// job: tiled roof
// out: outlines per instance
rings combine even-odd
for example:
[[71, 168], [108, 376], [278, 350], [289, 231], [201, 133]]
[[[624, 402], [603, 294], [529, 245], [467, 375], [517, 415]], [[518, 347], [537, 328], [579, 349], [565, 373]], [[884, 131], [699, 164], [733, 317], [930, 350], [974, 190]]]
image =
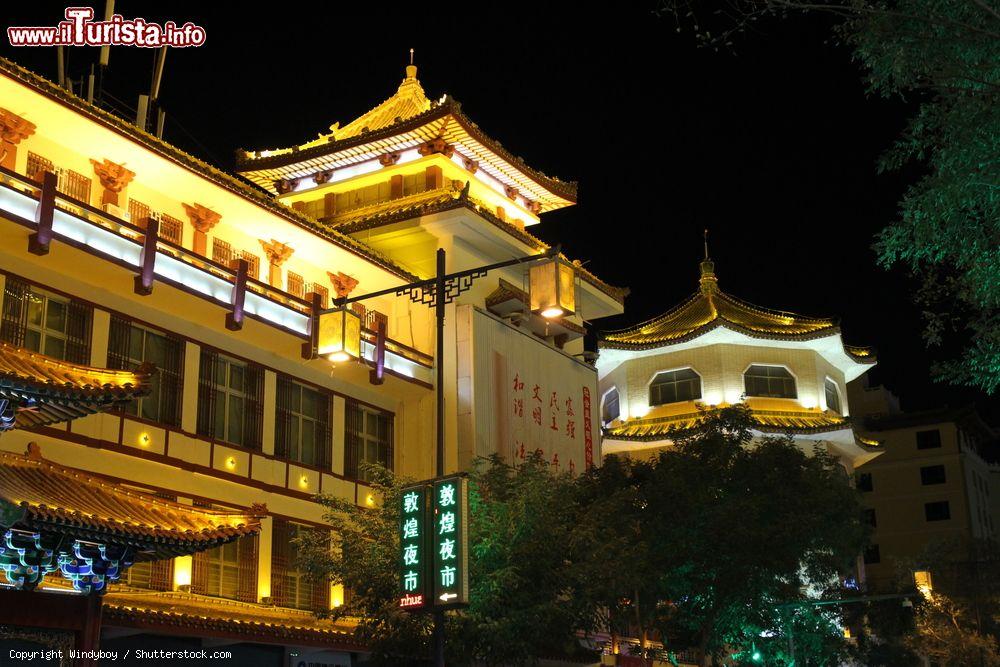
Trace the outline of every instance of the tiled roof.
[[[666, 313], [628, 329], [605, 332], [601, 335], [600, 346], [606, 348], [631, 349], [646, 349], [688, 341], [720, 326], [743, 333], [751, 337], [787, 340], [806, 340], [840, 333], [835, 319], [810, 317], [759, 307], [722, 292], [719, 288], [712, 261], [706, 259], [701, 266], [700, 290], [684, 302]], [[874, 355], [871, 349], [845, 346], [845, 351], [857, 360], [874, 362]]]
[[44, 95], [54, 99], [94, 121], [112, 129], [159, 155], [195, 173], [273, 213], [345, 249], [406, 280], [411, 280], [415, 278], [393, 261], [363, 243], [320, 225], [314, 220], [291, 209], [243, 179], [226, 172], [195, 157], [126, 121], [90, 103], [59, 86], [10, 60], [0, 57], [0, 73], [8, 76]]
[[136, 560], [163, 558], [189, 554], [237, 539], [243, 535], [259, 531], [260, 525], [257, 516], [241, 512], [219, 511], [188, 506], [136, 491], [94, 474], [58, 465], [43, 459], [35, 445], [26, 456], [0, 451], [0, 522], [5, 527], [59, 533], [70, 538], [103, 543], [126, 544], [136, 547]]
[[0, 397], [9, 400], [16, 408], [14, 427], [27, 427], [56, 423], [98, 412], [124, 403], [149, 392], [150, 374], [155, 371], [150, 364], [135, 371], [117, 371], [67, 363], [32, 351], [0, 343]]
[[276, 193], [274, 180], [298, 178], [374, 158], [382, 154], [414, 147], [439, 137], [448, 143], [461, 146], [464, 157], [477, 161], [480, 167], [506, 185], [518, 188], [524, 195], [539, 202], [545, 211], [576, 203], [577, 183], [563, 181], [528, 167], [521, 158], [512, 154], [497, 141], [489, 137], [461, 111], [461, 105], [450, 96], [443, 96], [440, 101], [428, 101], [415, 78], [415, 67], [411, 79], [410, 71], [395, 95], [343, 128], [333, 125], [331, 132], [303, 145], [292, 148], [239, 153], [237, 159], [238, 171], [262, 187]]
[[222, 636], [243, 639], [247, 641], [288, 645], [300, 644], [324, 646], [332, 649], [359, 650], [364, 648], [354, 637], [351, 624], [318, 618], [311, 612], [240, 602], [178, 592], [153, 592], [115, 589], [104, 598], [104, 624], [163, 630], [179, 634]]
[[[833, 431], [851, 427], [849, 419], [831, 412], [822, 412], [815, 410], [789, 411], [752, 409], [751, 414], [759, 430], [766, 432], [807, 434]], [[605, 429], [604, 434], [606, 438], [617, 440], [650, 441], [663, 439], [676, 432], [693, 429], [704, 416], [704, 412], [686, 413], [646, 419], [632, 419], [614, 423]]]

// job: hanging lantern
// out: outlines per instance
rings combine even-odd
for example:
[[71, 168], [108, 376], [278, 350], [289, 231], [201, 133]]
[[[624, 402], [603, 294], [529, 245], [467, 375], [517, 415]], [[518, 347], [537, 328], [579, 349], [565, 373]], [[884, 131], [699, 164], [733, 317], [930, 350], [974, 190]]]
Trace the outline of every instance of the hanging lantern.
[[359, 359], [361, 352], [361, 319], [359, 315], [345, 306], [320, 315], [317, 348], [318, 355], [327, 357], [334, 362], [343, 362], [353, 359]]
[[531, 311], [548, 319], [572, 314], [576, 311], [575, 296], [575, 271], [573, 266], [556, 257], [552, 259], [533, 264], [529, 271], [530, 305]]

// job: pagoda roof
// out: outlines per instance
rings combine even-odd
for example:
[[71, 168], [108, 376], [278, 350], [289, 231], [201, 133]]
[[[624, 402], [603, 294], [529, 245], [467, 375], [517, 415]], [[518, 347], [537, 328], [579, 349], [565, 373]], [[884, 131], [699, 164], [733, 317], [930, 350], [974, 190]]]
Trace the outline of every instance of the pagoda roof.
[[[716, 328], [723, 327], [752, 338], [794, 341], [804, 341], [840, 335], [840, 329], [836, 319], [811, 317], [759, 307], [720, 291], [712, 260], [707, 259], [701, 263], [700, 289], [681, 304], [661, 315], [626, 329], [603, 332], [600, 338], [600, 348], [630, 350], [646, 350], [690, 341]], [[845, 354], [857, 363], [875, 363], [874, 351], [868, 348], [843, 345]]]
[[[852, 428], [849, 418], [834, 413], [815, 410], [779, 410], [751, 409], [751, 416], [757, 428], [762, 432], [777, 433], [813, 434]], [[673, 434], [693, 429], [705, 415], [705, 410], [652, 418], [638, 418], [615, 422], [604, 430], [605, 437], [617, 440], [648, 441], [661, 440]]]
[[104, 624], [109, 625], [139, 628], [192, 636], [208, 636], [282, 645], [309, 645], [344, 650], [361, 650], [365, 648], [355, 637], [353, 624], [318, 617], [313, 612], [223, 599], [180, 592], [162, 592], [140, 591], [117, 587], [104, 598]]
[[144, 365], [135, 371], [110, 370], [68, 363], [29, 350], [0, 343], [0, 400], [7, 400], [14, 410], [13, 420], [0, 419], [0, 432], [11, 428], [38, 426], [61, 422], [84, 416], [122, 405], [135, 398], [146, 395], [150, 389], [150, 377], [154, 370], [153, 365]]
[[447, 94], [438, 100], [428, 100], [416, 76], [416, 67], [411, 66], [395, 94], [360, 117], [342, 127], [338, 123], [331, 126], [329, 134], [322, 134], [316, 139], [300, 146], [273, 150], [239, 152], [237, 156], [237, 169], [245, 177], [273, 193], [277, 193], [276, 181], [296, 179], [374, 159], [381, 155], [417, 147], [430, 141], [441, 139], [453, 146], [462, 157], [478, 163], [478, 167], [505, 185], [515, 188], [524, 196], [539, 203], [543, 212], [574, 204], [577, 196], [577, 183], [563, 181], [531, 168], [496, 141], [488, 136], [462, 112], [460, 104]]
[[25, 456], [0, 451], [0, 523], [3, 527], [60, 535], [66, 544], [76, 540], [131, 547], [137, 560], [155, 560], [189, 554], [222, 544], [260, 530], [258, 515], [267, 511], [261, 506], [253, 513], [196, 508], [137, 491], [98, 475], [60, 465], [43, 459], [37, 446], [33, 442]]

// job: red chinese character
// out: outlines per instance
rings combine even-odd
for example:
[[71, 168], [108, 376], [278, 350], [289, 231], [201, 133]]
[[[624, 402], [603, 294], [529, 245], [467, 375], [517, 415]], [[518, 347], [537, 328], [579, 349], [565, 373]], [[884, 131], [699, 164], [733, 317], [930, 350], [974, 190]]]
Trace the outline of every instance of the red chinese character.
[[539, 393], [541, 389], [539, 385], [535, 385], [533, 389], [533, 399], [536, 400], [541, 403], [543, 401], [542, 400]]
[[513, 391], [522, 391], [524, 387], [524, 383], [519, 378], [519, 374], [516, 374], [514, 379], [513, 386]]
[[519, 443], [516, 443], [520, 445], [519, 447], [518, 456], [521, 460], [524, 460], [526, 455], [525, 450], [525, 446], [523, 442]]
[[566, 425], [566, 435], [571, 438], [575, 439], [575, 420], [567, 420]]
[[552, 394], [549, 405], [550, 409], [554, 409], [557, 413], [559, 410], [558, 403], [557, 392], [553, 391]]
[[554, 414], [550, 416], [552, 420], [551, 423], [550, 430], [558, 431], [559, 430], [556, 422], [556, 417]]
[[566, 412], [567, 416], [575, 416], [573, 409], [572, 397], [568, 397], [566, 401]]
[[535, 406], [532, 411], [533, 419], [537, 425], [541, 425], [542, 421], [542, 411], [540, 406]]
[[515, 398], [513, 402], [513, 407], [514, 415], [519, 417], [523, 417], [523, 398]]
[[559, 465], [559, 457], [557, 452], [553, 456], [551, 464], [557, 469], [558, 469]]

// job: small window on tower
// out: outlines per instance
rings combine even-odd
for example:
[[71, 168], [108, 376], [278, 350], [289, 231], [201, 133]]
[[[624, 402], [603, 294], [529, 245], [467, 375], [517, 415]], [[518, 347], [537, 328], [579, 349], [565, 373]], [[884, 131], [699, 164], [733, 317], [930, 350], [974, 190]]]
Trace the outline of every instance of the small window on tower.
[[656, 375], [649, 387], [649, 404], [652, 406], [701, 399], [701, 378], [692, 368], [663, 372]]
[[781, 366], [757, 365], [751, 365], [744, 374], [746, 395], [754, 397], [785, 398], [796, 398], [797, 394], [795, 380], [789, 371]]
[[826, 405], [827, 409], [842, 415], [842, 413], [839, 390], [836, 382], [829, 378], [826, 378], [825, 383], [825, 389]]
[[602, 411], [602, 423], [607, 424], [619, 418], [620, 414], [619, 395], [617, 388], [612, 388], [605, 396]]

